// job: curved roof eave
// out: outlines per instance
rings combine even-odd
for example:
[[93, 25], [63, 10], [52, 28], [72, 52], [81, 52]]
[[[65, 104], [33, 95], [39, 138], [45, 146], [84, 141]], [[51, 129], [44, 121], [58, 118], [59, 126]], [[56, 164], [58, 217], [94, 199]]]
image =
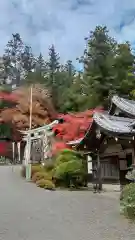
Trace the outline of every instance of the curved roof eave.
[[[93, 121], [90, 125], [84, 137], [71, 142], [72, 144], [76, 146], [76, 149], [80, 148], [82, 143], [84, 142], [85, 145], [85, 140], [89, 139], [90, 145], [95, 146], [92, 144], [97, 144], [92, 142], [94, 141], [98, 138], [96, 138], [96, 130], [97, 129], [99, 128], [101, 131], [101, 133], [108, 135], [119, 136], [124, 137], [122, 136], [129, 137], [135, 136], [135, 130], [133, 127], [134, 119], [127, 118], [109, 115], [109, 114], [105, 112], [103, 113], [95, 113], [93, 117]], [[96, 125], [96, 129], [95, 129], [95, 127]], [[93, 132], [94, 134], [94, 135], [92, 134]]]
[[[79, 149], [81, 145], [81, 143], [82, 145], [89, 136], [89, 141], [91, 137], [92, 139], [92, 134], [93, 128], [95, 124], [95, 123], [93, 120], [91, 124], [90, 122], [90, 124], [85, 135], [84, 136], [78, 144], [76, 144], [76, 149]], [[85, 144], [84, 143], [84, 145], [85, 145]]]
[[102, 132], [106, 132], [111, 133], [117, 135], [123, 135], [123, 134], [132, 136], [135, 135], [135, 130], [132, 125], [132, 124], [134, 121], [134, 119], [127, 118], [123, 118], [115, 116], [110, 116], [109, 114], [105, 113], [95, 113], [93, 117], [94, 120], [97, 125], [102, 131]]
[[127, 99], [122, 98], [116, 95], [115, 94], [112, 98], [112, 103], [116, 106], [122, 111], [130, 115], [135, 116], [135, 101]]

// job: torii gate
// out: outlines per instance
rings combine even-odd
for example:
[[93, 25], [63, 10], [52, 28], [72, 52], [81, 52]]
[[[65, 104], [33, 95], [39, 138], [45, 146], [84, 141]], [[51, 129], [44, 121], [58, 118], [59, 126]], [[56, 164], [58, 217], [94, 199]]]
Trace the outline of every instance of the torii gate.
[[[33, 129], [26, 131], [20, 131], [24, 136], [22, 140], [26, 142], [26, 144], [24, 152], [24, 157], [23, 164], [26, 165], [36, 162], [40, 162], [50, 157], [51, 150], [52, 144], [51, 138], [52, 134], [52, 131], [50, 131], [54, 125], [58, 124], [58, 122], [60, 121], [56, 120], [51, 123], [35, 129]], [[37, 160], [36, 158], [37, 156]], [[32, 154], [33, 153], [35, 154]], [[33, 155], [35, 156], [32, 156]]]

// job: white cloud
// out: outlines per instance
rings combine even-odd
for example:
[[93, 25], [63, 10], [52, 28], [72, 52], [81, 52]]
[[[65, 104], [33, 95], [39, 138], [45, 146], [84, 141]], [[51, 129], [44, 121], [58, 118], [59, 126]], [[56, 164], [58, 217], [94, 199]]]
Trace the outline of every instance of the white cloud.
[[36, 55], [41, 51], [46, 55], [48, 51], [48, 46], [54, 43], [56, 46], [57, 50], [60, 54], [62, 61], [69, 59], [74, 60], [83, 53], [85, 43], [83, 38], [87, 36], [89, 31], [93, 29], [96, 25], [103, 24], [107, 25], [112, 35], [119, 41], [125, 41], [127, 40], [134, 44], [135, 37], [135, 33], [134, 29], [135, 25], [135, 1], [133, 0], [128, 1], [126, 0], [86, 0], [0, 0], [0, 7], [1, 11], [0, 18], [0, 52], [2, 53], [5, 45], [10, 38], [12, 33], [19, 32], [25, 42], [31, 45]]

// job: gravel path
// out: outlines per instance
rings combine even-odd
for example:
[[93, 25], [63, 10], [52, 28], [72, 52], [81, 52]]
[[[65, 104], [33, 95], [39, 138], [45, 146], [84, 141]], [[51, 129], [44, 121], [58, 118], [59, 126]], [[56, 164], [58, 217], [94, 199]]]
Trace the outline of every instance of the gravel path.
[[12, 167], [0, 167], [0, 191], [1, 195], [0, 200], [0, 240], [122, 240], [135, 240], [135, 225], [131, 225], [124, 218], [119, 215], [119, 203], [117, 198], [113, 193], [112, 197], [108, 194], [94, 194], [90, 192], [81, 192], [59, 191], [50, 192], [38, 188], [33, 184], [21, 179], [15, 172], [12, 172]]

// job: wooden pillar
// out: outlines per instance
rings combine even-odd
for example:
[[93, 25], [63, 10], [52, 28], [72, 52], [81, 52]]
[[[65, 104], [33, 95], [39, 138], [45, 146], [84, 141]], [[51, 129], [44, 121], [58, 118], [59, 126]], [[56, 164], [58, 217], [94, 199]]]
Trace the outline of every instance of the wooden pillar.
[[85, 173], [84, 182], [84, 186], [87, 187], [88, 183], [88, 155], [86, 155], [88, 154], [84, 155], [84, 163]]
[[135, 170], [135, 140], [133, 140], [133, 145], [132, 143], [133, 148], [132, 155], [132, 166]]
[[15, 164], [15, 142], [12, 142], [12, 152], [13, 164]]
[[102, 183], [101, 170], [101, 166], [99, 153], [98, 151], [97, 156], [97, 171], [98, 185], [98, 190], [101, 191], [102, 189]]
[[87, 158], [87, 166], [88, 174], [92, 174], [92, 159], [90, 155], [88, 153]]

